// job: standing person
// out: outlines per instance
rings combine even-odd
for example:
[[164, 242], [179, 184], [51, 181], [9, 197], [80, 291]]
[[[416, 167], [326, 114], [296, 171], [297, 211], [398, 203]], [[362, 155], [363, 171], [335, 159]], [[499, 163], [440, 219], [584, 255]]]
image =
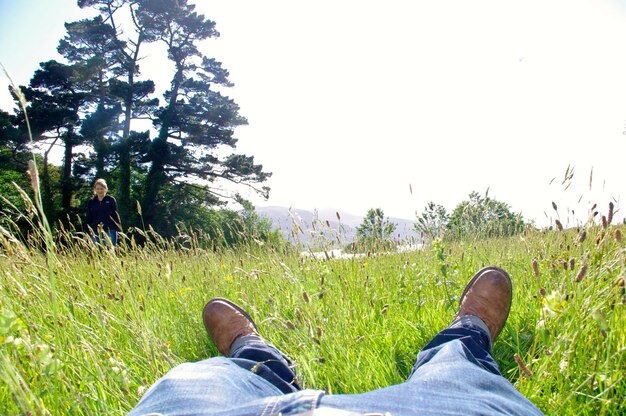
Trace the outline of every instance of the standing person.
[[184, 363], [172, 369], [146, 392], [130, 415], [219, 415], [224, 416], [247, 415], [305, 415], [309, 416], [406, 415], [542, 415], [541, 411], [519, 392], [501, 373], [491, 354], [492, 345], [505, 324], [509, 313], [512, 299], [512, 284], [508, 273], [497, 267], [487, 267], [478, 271], [470, 280], [461, 296], [458, 311], [450, 326], [441, 331], [419, 353], [413, 369], [406, 382], [359, 394], [342, 394], [326, 395], [323, 391], [301, 390], [289, 359], [260, 335], [257, 327], [249, 314], [239, 306], [229, 300], [217, 298], [208, 302], [203, 309], [203, 319], [206, 330], [219, 351], [227, 357], [216, 357], [194, 363]]
[[106, 241], [101, 241], [102, 237], [106, 234], [110, 240], [112, 245], [116, 247], [117, 241], [117, 232], [121, 230], [121, 223], [115, 198], [107, 194], [108, 188], [106, 181], [101, 178], [95, 181], [93, 188], [94, 197], [88, 201], [87, 205], [86, 224], [90, 227], [93, 234], [92, 238], [95, 244], [102, 242], [106, 244]]

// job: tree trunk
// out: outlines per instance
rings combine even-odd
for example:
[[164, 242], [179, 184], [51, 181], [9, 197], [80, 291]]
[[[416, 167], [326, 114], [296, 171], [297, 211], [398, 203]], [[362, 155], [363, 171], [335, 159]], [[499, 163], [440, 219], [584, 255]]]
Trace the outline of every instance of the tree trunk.
[[152, 159], [152, 163], [146, 179], [144, 190], [144, 197], [142, 203], [142, 208], [144, 223], [148, 225], [153, 223], [157, 209], [156, 202], [159, 193], [167, 181], [164, 169], [168, 159], [169, 151], [167, 142], [172, 119], [175, 112], [179, 88], [183, 80], [183, 69], [177, 64], [177, 70], [172, 83], [172, 89], [169, 103], [167, 108], [164, 113], [158, 137], [152, 143], [150, 152]]
[[122, 223], [128, 224], [131, 211], [130, 184], [131, 180], [130, 151], [129, 141], [132, 116], [134, 71], [131, 71], [128, 76], [129, 90], [128, 95], [125, 101], [124, 122], [122, 137], [119, 144], [119, 157], [120, 179], [117, 193], [118, 205], [120, 215]]
[[72, 173], [73, 151], [73, 133], [70, 129], [66, 134], [64, 142], [64, 160], [62, 177], [61, 182], [61, 205], [62, 211], [66, 214], [70, 213], [72, 196]]
[[48, 166], [48, 156], [49, 150], [44, 153], [43, 160], [41, 183], [42, 200], [43, 208], [44, 213], [48, 219], [48, 222], [51, 223], [55, 222], [56, 218], [53, 208], [53, 201], [50, 180], [50, 176]]
[[102, 136], [100, 136], [95, 139], [94, 144], [94, 149], [96, 153], [95, 170], [96, 168], [96, 178], [103, 178], [105, 173], [105, 147], [106, 145]]

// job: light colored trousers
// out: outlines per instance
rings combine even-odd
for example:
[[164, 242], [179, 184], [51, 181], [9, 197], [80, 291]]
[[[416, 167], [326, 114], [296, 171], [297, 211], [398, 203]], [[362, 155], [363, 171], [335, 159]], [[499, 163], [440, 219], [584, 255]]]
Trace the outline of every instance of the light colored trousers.
[[[541, 411], [515, 389], [513, 385], [500, 374], [497, 364], [490, 355], [491, 344], [485, 324], [476, 317], [464, 317], [439, 333], [418, 355], [413, 371], [406, 382], [360, 394], [345, 394], [327, 395], [317, 390], [302, 390], [294, 383], [288, 361], [278, 350], [257, 338], [245, 337], [235, 341], [229, 358], [217, 357], [194, 363], [177, 365], [147, 391], [130, 415], [219, 415], [223, 416], [316, 415], [338, 416], [359, 414], [376, 415], [542, 415]], [[259, 364], [268, 362], [268, 357], [273, 357], [271, 365]]]

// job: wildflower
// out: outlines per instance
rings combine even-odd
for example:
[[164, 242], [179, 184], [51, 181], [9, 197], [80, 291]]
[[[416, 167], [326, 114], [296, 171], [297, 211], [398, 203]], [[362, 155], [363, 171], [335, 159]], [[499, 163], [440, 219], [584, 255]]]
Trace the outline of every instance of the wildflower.
[[620, 230], [618, 229], [616, 230], [615, 231], [615, 239], [618, 243], [622, 241], [622, 234]]
[[613, 217], [613, 212], [614, 206], [613, 202], [610, 202], [609, 205], [608, 217], [607, 219], [609, 225], [612, 221]]
[[566, 302], [561, 293], [553, 290], [550, 294], [542, 298], [541, 302], [543, 306], [542, 310], [544, 314], [550, 317], [555, 317], [563, 311], [566, 305]]

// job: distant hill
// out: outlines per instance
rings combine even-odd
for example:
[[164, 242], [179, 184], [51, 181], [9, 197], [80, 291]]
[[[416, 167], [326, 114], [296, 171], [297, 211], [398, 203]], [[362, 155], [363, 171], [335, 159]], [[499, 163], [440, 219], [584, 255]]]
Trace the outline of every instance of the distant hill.
[[[280, 229], [289, 241], [299, 242], [309, 244], [319, 239], [332, 240], [340, 246], [355, 241], [356, 237], [356, 229], [363, 221], [364, 217], [344, 212], [340, 210], [327, 209], [318, 211], [312, 211], [295, 208], [290, 208], [278, 206], [268, 206], [264, 207], [256, 207], [256, 211], [261, 215], [270, 219], [275, 229]], [[389, 221], [397, 224], [394, 239], [401, 242], [411, 241], [416, 242], [419, 236], [413, 227], [414, 221], [400, 218], [388, 217]]]

